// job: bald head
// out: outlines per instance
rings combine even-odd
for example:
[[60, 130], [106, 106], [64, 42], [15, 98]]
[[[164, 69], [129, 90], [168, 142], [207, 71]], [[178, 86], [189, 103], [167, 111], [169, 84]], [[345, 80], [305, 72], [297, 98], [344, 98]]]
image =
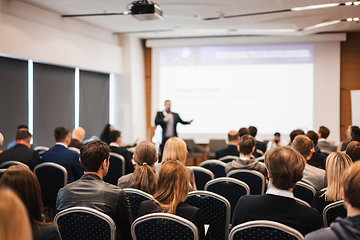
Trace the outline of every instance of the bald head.
[[231, 130], [228, 134], [228, 139], [230, 144], [235, 144], [235, 145], [237, 144], [239, 139], [239, 135], [237, 131], [233, 130]]
[[83, 141], [83, 140], [85, 136], [85, 130], [81, 127], [73, 129], [72, 136], [73, 138], [77, 138], [79, 141]]

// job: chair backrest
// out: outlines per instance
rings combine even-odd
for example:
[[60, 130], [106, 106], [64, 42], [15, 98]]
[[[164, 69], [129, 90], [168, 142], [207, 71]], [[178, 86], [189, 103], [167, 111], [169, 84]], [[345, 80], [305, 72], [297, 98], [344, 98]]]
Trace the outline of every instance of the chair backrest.
[[6, 169], [10, 167], [10, 166], [17, 165], [21, 165], [26, 167], [29, 168], [27, 165], [21, 162], [17, 161], [5, 161], [7, 162], [3, 162], [0, 166], [0, 169]]
[[231, 177], [239, 180], [244, 182], [249, 186], [251, 195], [260, 195], [264, 194], [265, 188], [265, 179], [264, 175], [259, 172], [255, 170], [239, 169], [240, 170], [235, 170], [228, 172], [227, 177]]
[[258, 220], [254, 221], [250, 221], [236, 226], [231, 230], [229, 238], [230, 240], [251, 239], [272, 239], [293, 240], [302, 240], [303, 238], [302, 234], [296, 230], [283, 224], [277, 222], [265, 220]]
[[218, 160], [207, 160], [203, 162], [199, 164], [199, 166], [207, 169], [213, 172], [215, 178], [221, 177], [225, 177], [226, 176], [225, 169], [226, 163], [223, 162]]
[[37, 146], [33, 149], [38, 152], [41, 157], [44, 152], [49, 150], [49, 148], [45, 146]]
[[108, 240], [116, 240], [116, 227], [114, 221], [107, 215], [101, 212], [91, 208], [85, 207], [73, 207], [62, 211], [57, 214], [54, 219], [54, 223], [58, 226], [62, 240], [86, 239], [89, 240], [97, 239]]
[[230, 215], [231, 211], [231, 207], [229, 201], [225, 198], [217, 194], [211, 192], [205, 191], [194, 191], [189, 193], [187, 199], [184, 201], [188, 204], [199, 208], [202, 212], [204, 223], [210, 225], [208, 232], [213, 239], [220, 240], [227, 240], [229, 235]]
[[78, 148], [74, 147], [68, 147], [68, 149], [76, 152], [80, 155], [80, 150]]
[[305, 183], [301, 182], [297, 182], [293, 190], [294, 197], [298, 198], [306, 202], [310, 205], [312, 204], [312, 201], [315, 195], [316, 191], [313, 187]]
[[324, 227], [329, 227], [332, 222], [335, 221], [336, 218], [339, 217], [345, 218], [347, 216], [347, 212], [345, 208], [344, 207], [344, 201], [342, 200], [330, 204], [325, 207], [323, 211], [323, 217]]
[[56, 199], [59, 189], [63, 187], [67, 184], [68, 178], [67, 172], [66, 168], [56, 163], [46, 162], [47, 163], [42, 163], [38, 165], [34, 168], [34, 173], [38, 179], [41, 189], [42, 199], [45, 206], [54, 207], [56, 203]]
[[312, 206], [306, 202], [305, 201], [298, 198], [294, 197], [295, 201], [305, 206], [310, 207]]
[[136, 219], [138, 215], [138, 211], [141, 203], [142, 202], [146, 200], [150, 200], [153, 198], [150, 194], [145, 192], [138, 189], [130, 188], [125, 188], [123, 189], [128, 196], [130, 204], [132, 216], [133, 219]]
[[124, 157], [119, 154], [111, 152], [110, 153], [110, 158], [109, 160], [110, 164], [108, 172], [103, 178], [104, 181], [110, 183], [114, 185], [117, 185], [117, 182], [119, 178], [125, 174], [125, 161]]
[[206, 183], [211, 180], [214, 179], [214, 174], [209, 170], [205, 168], [201, 167], [191, 166], [193, 167], [189, 167], [194, 171], [196, 186], [198, 190], [204, 190], [205, 186]]
[[193, 223], [188, 220], [178, 216], [172, 214], [164, 213], [151, 213], [138, 218], [132, 223], [131, 228], [132, 240], [156, 240], [171, 239], [194, 240], [199, 240], [199, 232], [197, 228]]
[[240, 197], [244, 195], [248, 195], [250, 194], [250, 190], [249, 186], [245, 183], [239, 180], [233, 178], [223, 177], [222, 178], [218, 178], [210, 181], [205, 185], [205, 191], [210, 191], [220, 195], [224, 197], [229, 201], [231, 208], [231, 218], [236, 205]]
[[226, 156], [223, 157], [218, 159], [218, 160], [223, 162], [226, 163], [231, 162], [231, 161], [239, 159], [239, 157], [230, 155]]

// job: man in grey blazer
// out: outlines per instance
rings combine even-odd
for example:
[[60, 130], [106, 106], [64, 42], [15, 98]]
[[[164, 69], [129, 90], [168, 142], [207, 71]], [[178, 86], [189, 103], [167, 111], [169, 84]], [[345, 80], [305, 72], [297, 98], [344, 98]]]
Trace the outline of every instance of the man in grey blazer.
[[332, 152], [336, 152], [337, 151], [337, 147], [333, 144], [327, 141], [326, 140], [330, 133], [330, 131], [327, 127], [323, 126], [320, 126], [318, 132], [319, 139], [318, 142], [318, 147], [320, 148], [321, 152], [328, 154]]

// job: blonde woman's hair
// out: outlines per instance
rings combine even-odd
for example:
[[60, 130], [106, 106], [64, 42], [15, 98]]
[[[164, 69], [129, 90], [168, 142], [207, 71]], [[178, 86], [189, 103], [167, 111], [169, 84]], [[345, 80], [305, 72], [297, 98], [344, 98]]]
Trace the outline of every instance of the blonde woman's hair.
[[154, 199], [160, 206], [160, 211], [165, 213], [176, 214], [176, 209], [179, 203], [184, 201], [187, 197], [189, 190], [189, 176], [188, 172], [185, 167], [180, 161], [176, 160], [168, 160], [164, 162], [160, 170], [158, 178], [158, 189], [154, 195]]
[[133, 176], [134, 180], [129, 187], [138, 189], [153, 195], [157, 189], [156, 176], [153, 169], [151, 167], [157, 160], [157, 153], [154, 144], [148, 141], [142, 141], [136, 146], [134, 154], [134, 158], [137, 165], [134, 171]]
[[32, 232], [29, 219], [26, 208], [23, 203], [17, 195], [11, 190], [2, 188], [0, 191], [0, 226], [1, 240], [12, 240], [16, 239], [27, 240], [32, 240]]
[[187, 149], [185, 141], [177, 137], [172, 137], [166, 141], [163, 153], [162, 160], [163, 163], [167, 161], [167, 160], [176, 159], [183, 163], [185, 165], [187, 157]]
[[343, 187], [342, 183], [342, 179], [345, 171], [350, 168], [353, 163], [351, 159], [347, 154], [339, 152], [330, 153], [326, 159], [326, 171], [327, 183], [328, 187], [324, 194], [326, 201], [336, 201], [343, 200], [342, 187]]

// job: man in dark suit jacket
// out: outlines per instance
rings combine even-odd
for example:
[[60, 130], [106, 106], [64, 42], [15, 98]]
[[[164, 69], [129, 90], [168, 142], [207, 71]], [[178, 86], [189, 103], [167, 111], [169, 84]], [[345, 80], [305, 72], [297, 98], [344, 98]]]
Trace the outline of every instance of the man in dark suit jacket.
[[176, 128], [177, 123], [185, 124], [189, 124], [194, 120], [187, 121], [183, 121], [180, 117], [178, 113], [172, 112], [171, 111], [171, 104], [170, 100], [166, 100], [165, 103], [165, 110], [161, 112], [157, 112], [157, 114], [155, 120], [155, 125], [159, 125], [161, 126], [163, 131], [162, 134], [162, 142], [160, 146], [160, 152], [162, 153], [165, 143], [168, 139], [175, 136], [176, 137], [178, 136]]
[[16, 145], [0, 154], [0, 164], [1, 164], [8, 161], [17, 161], [21, 162], [25, 164], [32, 170], [33, 170], [35, 166], [41, 162], [38, 152], [30, 148], [30, 143], [32, 135], [29, 133], [27, 129], [19, 129], [16, 134]]
[[83, 171], [80, 165], [79, 158], [79, 154], [76, 152], [68, 149], [68, 145], [70, 144], [71, 138], [71, 133], [69, 128], [64, 126], [56, 128], [54, 132], [55, 142], [56, 140], [56, 145], [51, 148], [47, 151], [43, 153], [42, 158], [42, 162], [53, 162], [61, 165], [66, 168], [68, 176], [68, 184], [78, 179], [83, 175]]
[[110, 148], [111, 152], [113, 152], [119, 154], [124, 157], [125, 161], [125, 175], [134, 172], [134, 167], [130, 154], [125, 147], [120, 147], [121, 141], [122, 139], [121, 132], [117, 130], [115, 130], [110, 132], [110, 139], [111, 143], [110, 144]]
[[235, 208], [232, 221], [232, 226], [234, 227], [239, 224], [250, 221], [257, 220], [268, 220], [281, 223], [295, 229], [304, 235], [310, 232], [321, 228], [323, 225], [321, 214], [314, 209], [300, 204], [295, 201], [292, 191], [297, 181], [301, 179], [303, 175], [303, 171], [305, 167], [305, 160], [300, 153], [288, 146], [270, 149], [265, 156], [265, 163], [268, 171], [271, 187], [265, 195], [252, 195], [242, 196], [239, 200]]
[[80, 149], [83, 145], [83, 143], [82, 142], [85, 136], [85, 130], [81, 127], [77, 128], [75, 128], [73, 129], [71, 143], [70, 141], [69, 147], [74, 147], [78, 149]]
[[229, 144], [226, 148], [218, 149], [215, 153], [215, 159], [218, 159], [227, 156], [234, 156], [239, 157], [240, 153], [238, 149], [238, 143], [239, 139], [240, 139], [237, 131], [233, 130], [228, 133], [228, 140]]
[[[315, 167], [325, 170], [326, 160], [327, 155], [323, 153], [314, 151], [312, 156], [311, 158], [307, 163]], [[309, 130], [306, 134], [313, 142], [315, 147], [317, 146], [318, 140], [318, 135], [316, 132]]]

